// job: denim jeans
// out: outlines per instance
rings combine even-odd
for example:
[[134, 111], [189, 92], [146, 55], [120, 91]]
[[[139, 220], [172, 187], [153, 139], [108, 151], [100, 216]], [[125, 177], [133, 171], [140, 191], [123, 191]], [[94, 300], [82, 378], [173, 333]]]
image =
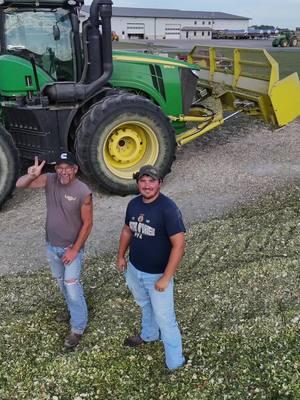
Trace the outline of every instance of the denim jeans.
[[157, 340], [161, 337], [164, 347], [166, 364], [169, 369], [174, 369], [183, 365], [185, 361], [182, 351], [182, 341], [181, 336], [176, 319], [174, 307], [173, 288], [174, 284], [172, 279], [169, 283], [167, 288], [162, 292], [155, 290], [155, 283], [163, 274], [150, 274], [138, 270], [129, 262], [125, 275], [127, 284], [133, 295], [137, 304], [141, 307], [142, 313], [142, 328], [140, 336], [144, 341], [148, 342]]
[[61, 259], [65, 252], [64, 248], [52, 246], [47, 242], [46, 250], [48, 262], [53, 276], [57, 281], [59, 287], [65, 298], [68, 309], [71, 317], [70, 321], [71, 327], [71, 331], [78, 334], [82, 334], [86, 328], [88, 315], [87, 307], [80, 279], [81, 268], [83, 259], [83, 250], [80, 251], [75, 259], [72, 263], [65, 266]]

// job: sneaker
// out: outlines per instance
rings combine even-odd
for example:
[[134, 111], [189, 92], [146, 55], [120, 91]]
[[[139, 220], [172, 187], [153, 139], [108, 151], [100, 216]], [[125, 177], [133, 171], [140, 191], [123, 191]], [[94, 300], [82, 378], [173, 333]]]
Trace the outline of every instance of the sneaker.
[[58, 323], [64, 322], [68, 322], [70, 320], [70, 316], [69, 312], [65, 311], [60, 313], [55, 317], [56, 322], [60, 322]]
[[64, 345], [67, 349], [71, 349], [76, 347], [79, 343], [82, 337], [82, 334], [78, 334], [73, 332], [71, 332], [66, 339], [64, 343]]
[[140, 336], [141, 335], [137, 335], [139, 334], [132, 336], [125, 339], [124, 342], [124, 346], [133, 347], [137, 347], [146, 343]]

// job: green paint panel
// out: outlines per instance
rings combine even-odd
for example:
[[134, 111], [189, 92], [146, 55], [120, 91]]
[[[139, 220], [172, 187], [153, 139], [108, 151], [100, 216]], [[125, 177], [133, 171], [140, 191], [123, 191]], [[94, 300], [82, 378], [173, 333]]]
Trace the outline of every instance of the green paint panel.
[[179, 67], [186, 68], [193, 68], [197, 69], [198, 67], [193, 64], [188, 63], [184, 61], [181, 61], [171, 57], [167, 57], [153, 54], [146, 53], [135, 51], [124, 51], [114, 50], [113, 52], [113, 56], [114, 58], [121, 57], [125, 57], [129, 59], [136, 59], [140, 61], [140, 62], [149, 63], [153, 62], [153, 60], [155, 60], [160, 63], [175, 65]]
[[[15, 96], [20, 96], [25, 95], [29, 91], [36, 91], [36, 87], [35, 83], [33, 70], [32, 66], [30, 62], [22, 58], [10, 55], [0, 55], [0, 95], [8, 97]], [[52, 81], [51, 77], [38, 67], [37, 66], [37, 71], [39, 83], [41, 88], [47, 83], [53, 82]]]
[[191, 68], [191, 65], [172, 59], [136, 53], [122, 52], [114, 52], [114, 65], [113, 74], [110, 83], [115, 87], [134, 90], [138, 93], [143, 92], [162, 108], [166, 115], [177, 115], [183, 113], [180, 72], [180, 68]]

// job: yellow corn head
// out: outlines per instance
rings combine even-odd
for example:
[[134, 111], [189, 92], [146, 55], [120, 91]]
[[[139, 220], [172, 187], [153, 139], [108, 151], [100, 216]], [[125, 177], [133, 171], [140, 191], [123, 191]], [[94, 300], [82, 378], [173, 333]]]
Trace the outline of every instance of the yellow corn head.
[[188, 62], [196, 64], [200, 67], [199, 73], [199, 91], [207, 90], [211, 100], [212, 98], [219, 102], [219, 109], [208, 123], [204, 119], [210, 117], [200, 108], [191, 112], [195, 115], [201, 113], [198, 127], [188, 131], [178, 136], [177, 140], [179, 144], [183, 144], [224, 123], [223, 111], [233, 111], [233, 115], [242, 111], [263, 118], [265, 122], [272, 123], [274, 127], [282, 127], [300, 116], [300, 81], [296, 72], [280, 80], [278, 63], [274, 59], [265, 49], [229, 48], [219, 47], [195, 46], [188, 56]]

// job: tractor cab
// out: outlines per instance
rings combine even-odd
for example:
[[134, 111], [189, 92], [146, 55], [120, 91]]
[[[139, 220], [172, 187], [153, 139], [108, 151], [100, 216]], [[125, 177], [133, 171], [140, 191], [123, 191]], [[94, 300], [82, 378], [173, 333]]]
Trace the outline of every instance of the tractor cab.
[[78, 81], [82, 72], [82, 58], [80, 47], [78, 9], [81, 5], [81, 2], [69, 1], [72, 5], [71, 6], [66, 2], [37, 2], [23, 1], [5, 2], [0, 8], [1, 22], [1, 54], [9, 54], [24, 58], [34, 63], [45, 72], [49, 75], [50, 80], [57, 81]]
[[76, 64], [71, 41], [72, 39], [72, 27], [69, 11], [61, 9], [51, 11], [45, 10], [34, 11], [30, 10], [8, 10], [4, 11], [4, 24], [5, 28], [4, 37], [4, 43], [2, 47], [2, 53], [13, 54], [30, 60], [33, 58], [38, 66], [48, 73], [53, 80], [58, 81], [64, 81], [73, 80], [76, 75]]

